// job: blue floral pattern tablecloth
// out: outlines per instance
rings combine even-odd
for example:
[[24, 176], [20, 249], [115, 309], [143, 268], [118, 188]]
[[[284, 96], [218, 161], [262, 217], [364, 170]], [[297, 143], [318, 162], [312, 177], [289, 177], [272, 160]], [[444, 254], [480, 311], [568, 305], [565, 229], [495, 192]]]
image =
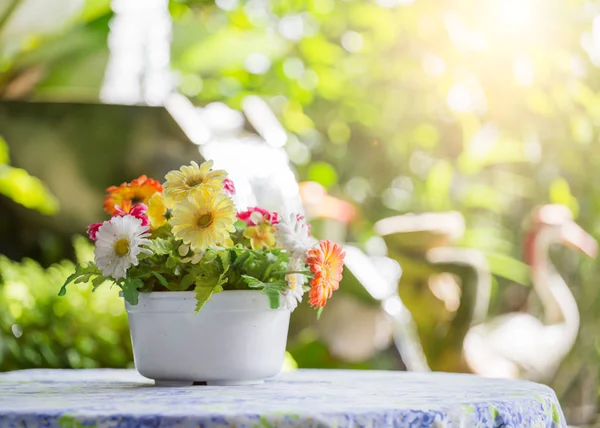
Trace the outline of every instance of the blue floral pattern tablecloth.
[[149, 380], [130, 370], [26, 370], [0, 374], [0, 427], [59, 427], [63, 428], [100, 427], [320, 427], [447, 427], [465, 428], [486, 427], [566, 427], [565, 420], [554, 392], [549, 387], [529, 382], [481, 378], [474, 375], [370, 371], [304, 370], [283, 374], [260, 385], [228, 387], [197, 386], [173, 388], [158, 388]]

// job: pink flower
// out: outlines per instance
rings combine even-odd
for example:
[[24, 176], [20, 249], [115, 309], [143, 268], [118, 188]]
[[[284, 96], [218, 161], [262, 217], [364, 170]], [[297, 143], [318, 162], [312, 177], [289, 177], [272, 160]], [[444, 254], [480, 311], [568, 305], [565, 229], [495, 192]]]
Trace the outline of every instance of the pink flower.
[[122, 217], [126, 215], [130, 215], [141, 220], [143, 226], [149, 225], [149, 220], [146, 214], [147, 208], [146, 204], [139, 203], [132, 206], [129, 212], [125, 212], [119, 205], [115, 205], [115, 212], [114, 216]]
[[256, 207], [251, 207], [247, 211], [239, 212], [237, 215], [238, 219], [246, 222], [248, 226], [255, 226], [260, 223], [265, 222], [269, 223], [274, 225], [279, 223], [279, 216], [277, 212], [270, 212], [262, 208]]
[[225, 192], [229, 195], [235, 195], [236, 191], [235, 186], [232, 180], [228, 178], [227, 178], [223, 180], [223, 184]]
[[279, 215], [277, 212], [274, 212], [270, 213], [270, 219], [267, 220], [271, 222], [270, 223], [274, 225], [279, 223]]
[[88, 226], [87, 231], [88, 235], [91, 240], [95, 242], [96, 241], [99, 228], [101, 227], [103, 223], [93, 223]]

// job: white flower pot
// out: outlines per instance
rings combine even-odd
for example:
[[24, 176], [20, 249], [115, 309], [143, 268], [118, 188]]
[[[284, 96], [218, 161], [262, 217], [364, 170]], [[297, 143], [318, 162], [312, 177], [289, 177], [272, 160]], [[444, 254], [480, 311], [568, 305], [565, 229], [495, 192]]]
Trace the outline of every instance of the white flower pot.
[[197, 314], [195, 310], [196, 301], [194, 292], [162, 292], [140, 293], [138, 305], [133, 306], [126, 302], [134, 353], [135, 367], [141, 375], [155, 380], [158, 386], [179, 386], [190, 385], [194, 382], [205, 382], [210, 385], [224, 385], [258, 383], [279, 373], [283, 365], [290, 316], [290, 312], [284, 309], [273, 310], [269, 308], [267, 297], [259, 291], [249, 290], [224, 291], [213, 296]]

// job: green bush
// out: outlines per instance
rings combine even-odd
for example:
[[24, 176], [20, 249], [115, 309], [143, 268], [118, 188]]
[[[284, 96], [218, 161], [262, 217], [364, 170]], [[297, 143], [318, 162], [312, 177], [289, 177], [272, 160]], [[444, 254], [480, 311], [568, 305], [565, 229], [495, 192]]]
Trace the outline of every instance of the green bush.
[[[33, 260], [27, 259], [17, 263], [0, 254], [0, 371], [39, 367], [61, 368], [126, 367], [132, 366], [132, 353], [128, 327], [123, 302], [116, 289], [103, 285], [92, 294], [90, 283], [73, 284], [67, 296], [59, 297], [58, 292], [63, 282], [74, 270], [74, 263], [65, 261], [45, 269]], [[77, 237], [74, 241], [78, 261], [91, 260], [92, 246], [84, 237]]]

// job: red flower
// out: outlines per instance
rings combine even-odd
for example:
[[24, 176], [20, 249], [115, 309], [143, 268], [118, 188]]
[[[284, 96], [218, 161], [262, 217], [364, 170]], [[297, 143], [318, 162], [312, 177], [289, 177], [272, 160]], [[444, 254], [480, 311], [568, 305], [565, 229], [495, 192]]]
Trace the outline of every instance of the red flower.
[[130, 215], [141, 220], [143, 226], [149, 225], [149, 220], [146, 214], [147, 210], [147, 206], [141, 203], [139, 203], [132, 206], [128, 213], [118, 205], [115, 206], [115, 212], [114, 216], [121, 216]]
[[91, 240], [95, 242], [97, 238], [97, 234], [100, 227], [104, 223], [93, 223], [88, 226], [87, 231], [88, 235]]
[[259, 223], [264, 222], [274, 225], [279, 223], [279, 218], [277, 212], [270, 212], [262, 208], [256, 207], [252, 207], [245, 211], [237, 213], [237, 217], [241, 220], [246, 222], [248, 226], [255, 226]]

